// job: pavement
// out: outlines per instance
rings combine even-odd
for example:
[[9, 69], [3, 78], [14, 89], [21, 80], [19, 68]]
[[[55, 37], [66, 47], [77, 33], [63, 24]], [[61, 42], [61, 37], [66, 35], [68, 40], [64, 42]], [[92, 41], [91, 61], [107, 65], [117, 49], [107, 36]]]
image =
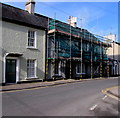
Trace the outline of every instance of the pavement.
[[119, 101], [120, 101], [120, 86], [115, 86], [113, 87], [104, 89], [102, 92], [107, 95]]
[[[0, 92], [14, 91], [18, 90], [22, 90], [35, 88], [44, 87], [54, 86], [62, 84], [74, 83], [78, 82], [89, 81], [95, 80], [108, 79], [106, 78], [93, 78], [95, 79], [90, 80], [92, 79], [83, 79], [77, 80], [73, 79], [61, 80], [52, 81], [48, 82], [49, 81], [41, 82], [26, 83], [16, 84], [10, 84], [5, 86], [1, 86], [0, 88]], [[107, 88], [102, 91], [104, 94], [108, 94], [107, 95], [116, 99], [119, 101], [120, 101], [120, 95], [119, 90], [120, 92], [120, 86], [111, 87], [113, 86], [110, 87], [112, 88]], [[109, 78], [110, 79], [114, 79], [113, 78], [113, 77], [109, 77]], [[119, 78], [118, 77], [114, 77], [114, 78]]]
[[90, 79], [82, 80], [76, 80], [72, 79], [68, 79], [66, 80], [60, 80], [52, 81], [38, 82], [28, 83], [14, 84], [9, 85], [11, 84], [9, 84], [1, 87], [0, 91], [5, 91], [3, 92], [8, 91], [18, 90], [29, 89], [41, 87], [45, 87], [58, 85], [62, 84], [73, 83], [77, 82], [86, 81]]

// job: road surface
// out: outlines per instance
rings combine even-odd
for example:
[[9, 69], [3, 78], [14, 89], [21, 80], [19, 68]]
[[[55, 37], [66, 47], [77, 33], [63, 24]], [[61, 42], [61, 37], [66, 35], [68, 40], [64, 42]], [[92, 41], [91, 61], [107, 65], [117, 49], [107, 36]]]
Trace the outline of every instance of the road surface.
[[2, 99], [3, 107], [2, 105], [3, 111], [3, 116], [114, 116], [118, 115], [118, 101], [115, 100], [106, 96], [101, 92], [103, 89], [112, 87], [118, 85], [118, 79], [105, 79], [103, 80], [96, 80], [86, 81], [75, 83], [71, 83], [63, 85], [58, 85], [58, 86], [42, 88], [30, 90], [19, 91], [15, 91], [6, 93], [2, 93]]

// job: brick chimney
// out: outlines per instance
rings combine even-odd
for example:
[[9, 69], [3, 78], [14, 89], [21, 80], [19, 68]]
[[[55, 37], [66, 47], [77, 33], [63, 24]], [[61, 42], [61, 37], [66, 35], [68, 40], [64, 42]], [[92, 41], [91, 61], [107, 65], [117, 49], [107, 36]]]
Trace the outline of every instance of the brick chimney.
[[25, 10], [29, 12], [30, 14], [34, 14], [35, 6], [35, 1], [33, 0], [28, 0], [28, 2], [26, 2], [25, 6]]
[[74, 27], [78, 26], [77, 25], [77, 18], [72, 16], [69, 16], [68, 23], [69, 24]]

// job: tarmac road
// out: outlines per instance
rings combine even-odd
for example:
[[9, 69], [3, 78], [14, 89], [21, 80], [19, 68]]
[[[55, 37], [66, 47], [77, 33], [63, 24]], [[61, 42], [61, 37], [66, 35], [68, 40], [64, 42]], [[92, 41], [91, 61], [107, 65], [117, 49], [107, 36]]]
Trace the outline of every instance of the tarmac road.
[[2, 93], [2, 99], [3, 107], [2, 105], [3, 111], [3, 116], [117, 116], [119, 112], [118, 111], [118, 101], [108, 97], [104, 95], [101, 91], [106, 88], [109, 88], [113, 86], [117, 86], [118, 84], [118, 79], [106, 79], [102, 80], [84, 81], [83, 82], [73, 83], [51, 87], [30, 90], [20, 91], [10, 92], [6, 93]]

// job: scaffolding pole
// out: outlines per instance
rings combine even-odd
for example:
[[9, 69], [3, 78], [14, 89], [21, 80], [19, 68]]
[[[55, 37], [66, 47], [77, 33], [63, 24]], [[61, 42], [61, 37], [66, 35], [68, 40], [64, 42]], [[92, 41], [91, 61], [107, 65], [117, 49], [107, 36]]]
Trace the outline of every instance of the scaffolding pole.
[[72, 78], [71, 74], [72, 74], [71, 70], [72, 72], [71, 67], [72, 69], [71, 64], [71, 55], [72, 57], [71, 52], [71, 48], [72, 44], [71, 39], [72, 38], [71, 35], [71, 19], [70, 22], [70, 79]]
[[115, 57], [114, 52], [115, 54], [115, 42], [113, 40], [112, 44], [113, 42], [113, 69], [112, 67], [113, 71], [113, 77], [115, 74], [115, 65], [114, 61]]
[[107, 64], [108, 68], [107, 72], [108, 78], [109, 80], [110, 74], [110, 62], [108, 57], [108, 61]]
[[[82, 79], [82, 75], [83, 65], [83, 59], [82, 61], [83, 54], [82, 56], [83, 52], [83, 48], [82, 37], [81, 38], [81, 70], [80, 79]], [[81, 30], [81, 32], [82, 32], [82, 31]]]
[[91, 42], [91, 80], [93, 77], [93, 49], [92, 51], [93, 46], [92, 37], [90, 36], [90, 32], [89, 34], [89, 38]]
[[[107, 60], [107, 76], [109, 80], [109, 77], [110, 77], [110, 67], [109, 67], [110, 66], [110, 62], [109, 59]], [[107, 47], [105, 51], [107, 51]], [[106, 53], [106, 52], [105, 52]], [[107, 57], [108, 58], [108, 57]]]
[[107, 64], [107, 74], [108, 80], [110, 76], [110, 72], [108, 71], [110, 71], [109, 64], [110, 63], [108, 59]]
[[101, 79], [103, 74], [102, 69], [103, 68], [102, 61], [102, 43], [100, 41], [100, 77]]
[[[83, 59], [82, 61], [83, 55], [83, 49], [82, 36], [82, 19], [80, 19], [81, 23], [81, 31], [80, 29], [81, 35], [81, 70], [80, 79], [82, 79], [82, 75], [83, 67]], [[83, 34], [84, 36], [84, 31]]]
[[[56, 36], [55, 31], [54, 33], [54, 39], [53, 43], [54, 41], [53, 46], [54, 44], [53, 49], [54, 53], [52, 54], [54, 54], [53, 65], [54, 72], [53, 72], [55, 76], [56, 72], [56, 38], [55, 40]], [[55, 30], [56, 20], [56, 13], [54, 13], [54, 28]], [[52, 79], [55, 80], [55, 78]]]
[[[97, 39], [97, 43], [98, 49], [97, 50], [99, 56], [98, 48], [99, 49], [99, 41]], [[98, 63], [98, 75], [99, 73], [100, 66], [98, 61]], [[98, 76], [99, 78], [99, 75]]]

